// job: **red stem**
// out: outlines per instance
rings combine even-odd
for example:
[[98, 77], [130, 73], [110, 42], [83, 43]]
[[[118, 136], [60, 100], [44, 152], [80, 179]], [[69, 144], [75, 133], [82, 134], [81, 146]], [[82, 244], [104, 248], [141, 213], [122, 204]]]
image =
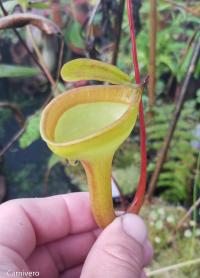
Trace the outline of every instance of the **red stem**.
[[[140, 150], [141, 156], [140, 177], [137, 188], [137, 191], [135, 195], [134, 199], [132, 203], [128, 209], [128, 212], [137, 213], [139, 213], [139, 211], [143, 203], [146, 187], [146, 167], [147, 163], [146, 152], [146, 136], [145, 125], [143, 107], [142, 100], [141, 100], [139, 108], [139, 112], [140, 132]], [[140, 84], [140, 75], [138, 63], [137, 52], [135, 33], [134, 20], [132, 10], [133, 12], [132, 1], [133, 0], [127, 0], [127, 8], [129, 23], [130, 31], [132, 46], [132, 57], [134, 66], [135, 78], [136, 84]]]

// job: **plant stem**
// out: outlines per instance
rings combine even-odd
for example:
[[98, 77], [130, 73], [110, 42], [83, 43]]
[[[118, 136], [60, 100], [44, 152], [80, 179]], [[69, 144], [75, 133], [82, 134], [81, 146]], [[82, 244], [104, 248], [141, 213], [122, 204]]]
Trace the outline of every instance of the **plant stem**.
[[150, 112], [151, 112], [155, 102], [155, 97], [156, 77], [156, 43], [157, 23], [157, 0], [150, 0], [150, 11], [149, 15], [150, 23], [149, 38], [150, 44], [149, 63], [149, 84], [148, 88], [149, 102], [149, 106]]
[[133, 14], [132, 12], [133, 8], [132, 4], [132, 0], [127, 0], [127, 8], [128, 16], [130, 31], [132, 47], [132, 57], [134, 66], [135, 78], [136, 84], [140, 84], [140, 75], [138, 61], [137, 54], [137, 50], [135, 34], [135, 30]]
[[[142, 99], [139, 106], [139, 111], [140, 133], [140, 147], [141, 157], [140, 176], [139, 180], [136, 194], [134, 199], [128, 210], [129, 212], [138, 213], [142, 205], [144, 200], [144, 196], [146, 188], [146, 162], [147, 164], [146, 155], [146, 136], [145, 125], [143, 108]], [[137, 53], [136, 41], [135, 34], [134, 20], [132, 11], [133, 9], [131, 0], [127, 0], [127, 8], [129, 23], [130, 31], [132, 46], [132, 55], [134, 67], [135, 77], [136, 84], [140, 84], [140, 75], [138, 62]]]
[[11, 103], [5, 102], [0, 102], [0, 108], [10, 109], [14, 114], [17, 121], [21, 128], [22, 126], [23, 128], [23, 126], [25, 122], [25, 118], [23, 114], [16, 105]]
[[24, 125], [18, 132], [17, 130], [17, 132], [6, 145], [6, 147], [5, 145], [1, 151], [0, 149], [0, 157], [2, 157], [8, 150], [21, 136], [24, 132], [26, 128], [26, 121]]
[[36, 44], [30, 28], [31, 27], [27, 26], [27, 31], [29, 38], [30, 41], [36, 54], [38, 58], [38, 60], [43, 69], [43, 72], [44, 70], [46, 76], [48, 76], [48, 79], [51, 85], [53, 90], [56, 88], [56, 83], [53, 78], [43, 58], [41, 53], [40, 52], [39, 48], [37, 46], [37, 44]]
[[112, 181], [113, 183], [116, 187], [119, 192], [119, 198], [121, 205], [120, 210], [125, 211], [126, 209], [126, 199], [117, 181], [113, 175], [112, 173]]
[[[187, 43], [187, 48], [186, 46], [183, 52], [180, 57], [180, 62], [179, 60], [178, 68], [181, 68], [183, 64], [186, 59], [190, 49], [191, 49], [193, 41], [194, 41], [198, 32], [198, 30], [194, 30], [193, 34], [192, 35], [189, 39]], [[172, 90], [172, 85], [175, 79], [175, 76], [172, 74], [169, 79], [166, 86], [165, 93], [167, 97], [169, 95], [171, 90]], [[176, 93], [175, 94], [175, 98], [176, 100], [176, 95], [180, 92]]]
[[121, 36], [121, 32], [123, 19], [124, 8], [125, 4], [125, 0], [120, 0], [118, 11], [116, 15], [115, 22], [115, 32], [116, 40], [114, 44], [113, 54], [112, 59], [112, 64], [115, 65], [117, 64], [117, 61], [119, 50]]
[[[200, 151], [197, 159], [197, 164], [195, 176], [194, 182], [193, 195], [193, 204], [195, 204], [197, 200], [198, 194], [199, 183], [200, 177]], [[197, 219], [198, 215], [197, 211], [197, 207], [195, 207], [193, 211], [193, 218], [196, 223], [197, 223]]]
[[180, 220], [177, 225], [175, 232], [176, 232], [181, 229], [181, 228], [187, 219], [190, 217], [194, 210], [198, 209], [197, 208], [200, 204], [200, 196], [193, 204], [187, 212]]
[[[11, 139], [3, 148], [3, 149], [0, 150], [0, 159], [11, 147], [22, 135], [26, 130], [27, 125], [27, 121], [26, 119], [23, 123], [23, 125], [20, 130], [15, 133], [15, 134]], [[52, 96], [53, 95], [49, 94], [44, 103], [40, 109], [41, 110], [45, 107], [52, 97]], [[33, 113], [32, 117], [34, 115]]]
[[101, 0], [97, 0], [99, 1], [96, 1], [95, 5], [92, 11], [87, 24], [86, 33], [86, 42], [88, 42], [91, 32], [92, 25], [93, 21], [98, 9], [101, 2]]
[[182, 86], [179, 95], [180, 96], [177, 102], [177, 104], [175, 108], [174, 115], [169, 127], [168, 132], [166, 136], [162, 147], [160, 151], [157, 155], [157, 161], [154, 172], [153, 173], [150, 180], [148, 193], [147, 195], [147, 199], [150, 200], [153, 194], [158, 178], [166, 157], [175, 129], [183, 106], [186, 94], [187, 94], [189, 82], [194, 71], [197, 63], [198, 61], [200, 50], [200, 36], [198, 36], [195, 43], [193, 48], [194, 48], [193, 54]]
[[[193, 190], [193, 204], [195, 204], [195, 203], [198, 198], [199, 178], [200, 180], [200, 151], [197, 160], [197, 164], [195, 176]], [[192, 233], [192, 242], [190, 250], [191, 256], [192, 257], [193, 257], [195, 248], [195, 239], [196, 227], [198, 219], [198, 213], [197, 208], [196, 206], [193, 210], [193, 221], [195, 221], [195, 225], [193, 226]]]
[[[35, 56], [32, 52], [28, 47], [27, 45], [16, 28], [12, 28], [13, 31], [20, 42], [26, 50], [27, 52], [31, 57], [36, 64], [40, 69], [44, 75], [50, 83], [53, 89], [55, 85], [55, 82], [52, 77], [50, 73], [47, 70], [46, 72], [46, 68], [43, 67]], [[0, 7], [5, 17], [6, 15], [7, 17], [8, 13], [5, 9], [1, 0], [0, 1]]]
[[[155, 270], [147, 272], [147, 277], [150, 277], [162, 274], [163, 273], [175, 270], [196, 264], [199, 264], [200, 262], [200, 258], [196, 258], [198, 259], [190, 260], [183, 262], [172, 265], [165, 267]], [[171, 276], [170, 274], [170, 277], [173, 277], [173, 275]]]

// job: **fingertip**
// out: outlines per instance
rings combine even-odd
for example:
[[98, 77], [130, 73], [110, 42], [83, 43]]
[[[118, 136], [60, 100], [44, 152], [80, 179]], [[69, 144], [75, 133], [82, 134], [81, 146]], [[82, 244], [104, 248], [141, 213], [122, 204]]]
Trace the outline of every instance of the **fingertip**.
[[122, 218], [122, 223], [124, 231], [131, 237], [133, 238], [139, 243], [143, 245], [146, 242], [147, 238], [147, 231], [146, 226], [142, 218], [134, 214], [126, 213], [128, 214], [123, 215]]
[[[80, 277], [110, 277], [110, 274], [113, 278], [116, 277], [140, 277], [142, 271], [144, 259], [144, 245], [147, 240], [147, 234], [145, 225], [142, 219], [135, 215], [126, 214], [116, 218], [113, 222], [104, 229], [101, 235], [97, 240], [93, 246], [85, 262], [83, 269], [82, 276]], [[109, 274], [106, 276], [105, 273]]]

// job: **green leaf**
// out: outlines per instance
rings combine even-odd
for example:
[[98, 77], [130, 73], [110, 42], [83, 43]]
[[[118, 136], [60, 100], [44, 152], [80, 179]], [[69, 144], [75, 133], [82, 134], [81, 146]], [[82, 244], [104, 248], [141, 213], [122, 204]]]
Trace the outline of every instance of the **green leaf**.
[[133, 164], [129, 165], [131, 166], [121, 169], [123, 168], [118, 168], [114, 169], [114, 177], [115, 175], [117, 180], [120, 184], [120, 187], [123, 193], [124, 194], [128, 194], [134, 191], [137, 187], [137, 182], [139, 174], [139, 169], [133, 166]]
[[161, 4], [159, 5], [158, 6], [158, 11], [161, 12], [162, 12], [171, 8], [171, 5], [168, 3], [162, 3], [162, 6]]
[[69, 62], [64, 65], [61, 70], [61, 74], [62, 78], [66, 81], [92, 80], [108, 82], [114, 84], [131, 84], [131, 82], [129, 76], [116, 67], [116, 66], [96, 60], [88, 59], [83, 59], [85, 58], [81, 59], [76, 59]]
[[162, 63], [168, 67], [171, 71], [172, 73], [176, 75], [177, 71], [177, 67], [175, 63], [171, 57], [169, 56], [160, 55], [159, 60], [158, 58], [158, 63]]
[[21, 5], [25, 10], [28, 6], [28, 0], [17, 0], [18, 4]]
[[22, 135], [19, 141], [19, 144], [22, 149], [26, 148], [32, 144], [35, 141], [40, 138], [39, 126], [40, 120], [40, 112], [37, 112], [37, 113], [29, 118], [25, 133]]
[[0, 78], [11, 77], [31, 77], [39, 74], [39, 70], [36, 68], [30, 67], [18, 66], [16, 65], [0, 64]]
[[66, 34], [66, 38], [68, 45], [72, 46], [72, 48], [74, 47], [80, 49], [85, 49], [85, 43], [81, 35], [81, 32], [82, 28], [79, 22], [75, 21], [72, 21], [68, 27], [67, 30]]
[[48, 9], [49, 7], [49, 3], [39, 2], [29, 2], [28, 6], [29, 8], [40, 9]]

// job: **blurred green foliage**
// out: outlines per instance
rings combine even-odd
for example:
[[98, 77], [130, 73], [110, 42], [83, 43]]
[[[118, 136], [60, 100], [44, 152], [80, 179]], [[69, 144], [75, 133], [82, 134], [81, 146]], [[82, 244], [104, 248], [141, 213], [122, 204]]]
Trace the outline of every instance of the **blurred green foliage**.
[[[183, 109], [174, 134], [168, 153], [167, 157], [157, 183], [157, 188], [163, 188], [161, 195], [167, 200], [176, 202], [179, 201], [187, 201], [190, 197], [191, 190], [194, 177], [194, 168], [197, 157], [197, 149], [193, 149], [192, 142], [194, 140], [200, 140], [200, 138], [195, 138], [194, 131], [196, 126], [200, 119], [199, 113], [196, 109], [197, 102], [194, 100], [190, 100], [185, 102]], [[174, 104], [161, 104], [161, 106], [153, 108], [154, 115], [152, 119], [148, 122], [147, 131], [148, 142], [147, 146], [148, 152], [153, 158], [148, 166], [148, 171], [150, 175], [155, 167], [155, 155], [151, 155], [158, 152], [161, 147], [166, 136], [174, 108]]]
[[26, 78], [24, 77], [30, 77], [35, 76], [39, 74], [39, 70], [37, 68], [29, 67], [14, 65], [0, 64], [0, 78], [11, 77], [9, 78], [20, 77]]
[[[158, 0], [157, 3], [158, 14], [157, 37], [156, 64], [157, 86], [156, 91], [158, 95], [164, 91], [166, 83], [163, 77], [165, 74], [172, 75], [180, 82], [184, 76], [189, 64], [192, 53], [192, 48], [190, 47], [190, 42], [198, 30], [200, 23], [200, 18], [199, 18], [188, 13], [183, 9], [175, 9], [171, 4], [167, 3], [163, 0]], [[137, 44], [138, 58], [140, 67], [141, 75], [145, 76], [148, 72], [149, 56], [149, 7], [149, 1], [144, 1], [140, 10], [140, 16], [142, 25], [140, 31], [137, 36]], [[118, 63], [120, 67], [131, 70], [130, 65], [130, 56], [129, 56], [131, 44], [129, 34], [128, 20], [125, 11], [121, 44], [121, 50]], [[195, 76], [198, 78], [200, 71], [200, 60], [195, 70]], [[182, 1], [179, 2], [183, 5]]]
[[39, 112], [37, 112], [27, 120], [26, 130], [25, 131], [21, 137], [19, 141], [19, 144], [21, 148], [25, 148], [29, 147], [32, 143], [40, 138], [40, 133], [39, 129], [40, 117], [41, 113]]

